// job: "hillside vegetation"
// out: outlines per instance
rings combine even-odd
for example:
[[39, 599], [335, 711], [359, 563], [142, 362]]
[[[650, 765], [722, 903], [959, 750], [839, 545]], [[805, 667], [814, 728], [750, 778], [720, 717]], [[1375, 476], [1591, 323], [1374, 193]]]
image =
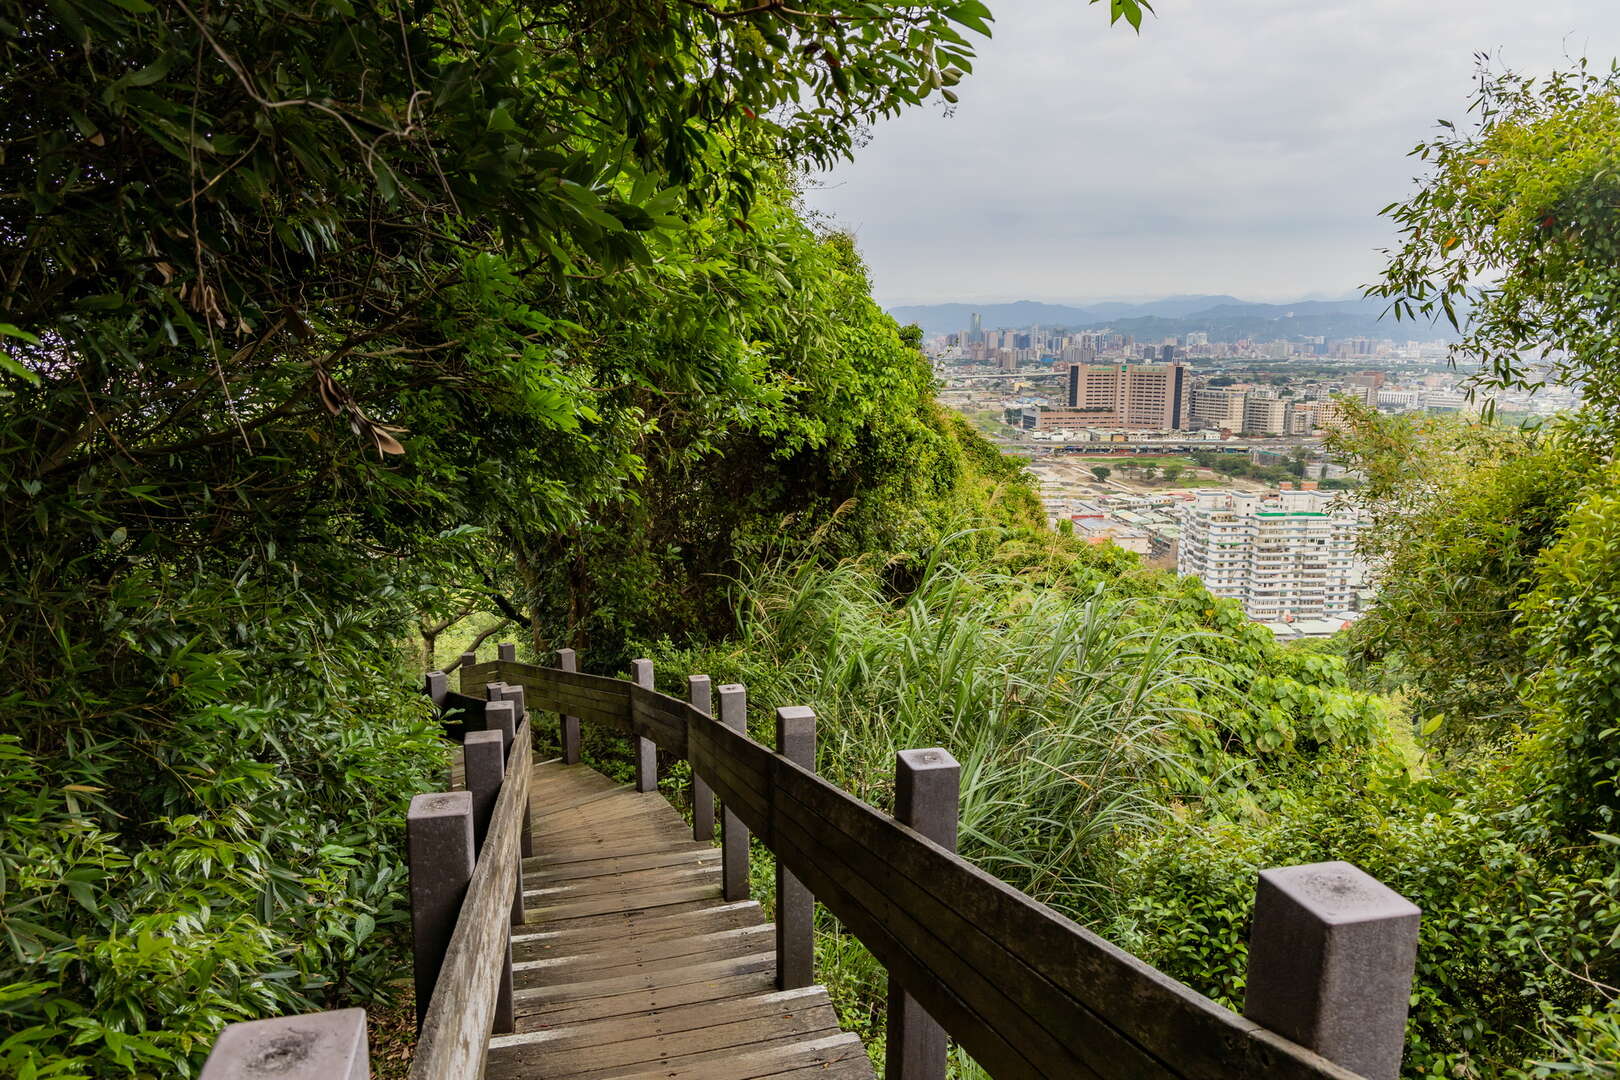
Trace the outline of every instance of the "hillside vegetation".
[[[1616, 693], [1620, 683], [1620, 478], [1614, 462], [1613, 214], [1614, 86], [1582, 74], [1543, 88], [1507, 81], [1483, 131], [1436, 145], [1434, 187], [1399, 213], [1411, 236], [1388, 287], [1411, 310], [1455, 308], [1458, 260], [1507, 278], [1468, 340], [1509, 381], [1531, 331], [1563, 345], [1571, 376], [1591, 379], [1593, 412], [1540, 435], [1366, 426], [1344, 450], [1367, 463], [1367, 490], [1416, 513], [1380, 524], [1381, 556], [1411, 575], [1341, 648], [1287, 649], [1199, 587], [1049, 531], [1019, 468], [935, 404], [916, 334], [879, 310], [852, 240], [810, 223], [796, 204], [797, 177], [852, 152], [868, 124], [929, 99], [953, 100], [990, 14], [977, 1], [730, 6], [656, 0], [455, 2], [0, 0], [0, 658], [0, 1076], [60, 1080], [193, 1076], [228, 1021], [355, 1004], [398, 1012], [408, 967], [401, 817], [412, 794], [441, 785], [447, 747], [416, 688], [422, 654], [500, 632], [537, 657], [566, 642], [603, 673], [635, 654], [749, 683], [759, 704], [810, 703], [822, 714], [822, 771], [882, 806], [894, 748], [941, 743], [967, 764], [964, 847], [970, 857], [1222, 1000], [1238, 999], [1254, 870], [1261, 865], [1348, 856], [1426, 908], [1408, 1072], [1479, 1077], [1519, 1069], [1614, 1074]], [[830, 925], [821, 945], [847, 1017], [880, 1043], [880, 972]], [[1467, 472], [1434, 464], [1461, 444], [1477, 456]], [[1111, 18], [1141, 21], [1136, 0], [1113, 0]]]

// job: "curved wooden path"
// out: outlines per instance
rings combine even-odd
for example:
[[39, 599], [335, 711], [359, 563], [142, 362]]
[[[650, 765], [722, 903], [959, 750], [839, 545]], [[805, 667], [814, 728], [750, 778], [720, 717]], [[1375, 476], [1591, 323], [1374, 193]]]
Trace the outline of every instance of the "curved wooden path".
[[859, 1038], [842, 1031], [823, 987], [776, 991], [774, 928], [754, 901], [728, 903], [722, 898], [720, 848], [692, 840], [691, 827], [660, 794], [615, 783], [586, 766], [546, 762], [534, 766], [530, 786], [533, 856], [523, 861], [525, 923], [512, 931], [515, 1033], [490, 1037], [486, 1076], [491, 1080], [620, 1080], [747, 1080], [776, 1077], [871, 1080], [873, 1072]]

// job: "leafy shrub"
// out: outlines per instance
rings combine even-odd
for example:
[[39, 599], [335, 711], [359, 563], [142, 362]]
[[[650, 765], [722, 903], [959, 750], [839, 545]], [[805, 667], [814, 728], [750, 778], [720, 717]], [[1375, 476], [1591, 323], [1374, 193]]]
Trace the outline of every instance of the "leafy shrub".
[[1319, 783], [1293, 790], [1269, 815], [1182, 820], [1127, 850], [1118, 882], [1127, 908], [1109, 924], [1108, 933], [1123, 946], [1227, 1005], [1241, 1009], [1256, 874], [1261, 868], [1340, 859], [1352, 862], [1423, 908], [1404, 1075], [1487, 1078], [1521, 1066], [1536, 1054], [1544, 1010], [1555, 1018], [1577, 1013], [1602, 999], [1590, 980], [1614, 982], [1620, 915], [1620, 871], [1611, 860], [1527, 844], [1513, 815], [1503, 809], [1515, 796], [1498, 763], [1445, 784], [1396, 778], [1370, 787], [1342, 767], [1329, 766]]

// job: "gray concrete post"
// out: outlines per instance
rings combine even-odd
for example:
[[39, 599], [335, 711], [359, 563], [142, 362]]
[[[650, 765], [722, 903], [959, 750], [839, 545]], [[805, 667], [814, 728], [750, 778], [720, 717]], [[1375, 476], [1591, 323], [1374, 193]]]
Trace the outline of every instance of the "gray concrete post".
[[[693, 832], [695, 840], [709, 842], [713, 840], [715, 832], [715, 804], [712, 790], [693, 770], [692, 776]], [[689, 702], [697, 709], [707, 715], [713, 716], [712, 689], [710, 677], [706, 675], [693, 675], [688, 677]]]
[[[480, 853], [489, 830], [492, 814], [505, 777], [503, 733], [496, 729], [468, 733], [463, 744], [467, 790], [472, 800], [475, 851]], [[512, 983], [513, 973], [510, 934], [508, 930], [507, 955], [500, 974], [493, 1030], [497, 1033], [511, 1033], [514, 1029]]]
[[371, 1080], [365, 1009], [353, 1008], [231, 1024], [222, 1029], [203, 1067], [199, 1080], [259, 1080], [272, 1075], [280, 1080]]
[[425, 675], [425, 692], [435, 706], [442, 706], [448, 693], [448, 677], [443, 671], [431, 671]]
[[[527, 715], [526, 704], [526, 687], [520, 685], [504, 684], [499, 699], [513, 703], [514, 709], [514, 738], [516, 729]], [[532, 826], [532, 808], [526, 804], [523, 809], [522, 831], [520, 838], [520, 854], [524, 859], [533, 856]]]
[[[515, 739], [516, 727], [516, 713], [513, 703], [497, 699], [486, 701], [484, 708], [485, 729], [499, 731], [503, 738], [503, 763]], [[493, 689], [491, 693], [499, 693]]]
[[[636, 775], [636, 790], [643, 793], [657, 790], [656, 755], [656, 746], [651, 740], [635, 735], [634, 744]], [[654, 688], [654, 677], [652, 661], [645, 659], [636, 659], [631, 662], [632, 681], [638, 686], [650, 689]]]
[[[723, 894], [726, 901], [735, 902], [749, 899], [749, 860], [750, 834], [747, 828], [729, 807], [722, 807], [722, 850]], [[745, 735], [747, 731], [746, 712], [746, 688], [739, 684], [725, 684], [718, 689], [718, 718], [721, 723]]]
[[458, 680], [459, 692], [472, 697], [474, 688], [468, 676], [468, 669], [477, 663], [477, 654], [472, 650], [459, 655]]
[[[578, 764], [581, 759], [581, 734], [579, 717], [562, 715], [560, 737], [564, 764]], [[573, 649], [565, 648], [557, 650], [559, 669], [566, 672], [577, 672], [577, 652]]]
[[413, 945], [413, 967], [418, 1029], [425, 1017], [474, 867], [473, 801], [468, 791], [415, 795], [406, 817]]
[[[808, 888], [778, 860], [776, 870], [777, 981], [779, 990], [797, 989], [814, 985], [813, 917], [814, 899]], [[815, 770], [816, 716], [808, 707], [783, 707], [776, 710], [778, 754], [811, 771]]]
[[[515, 703], [509, 700], [497, 700], [504, 691], [504, 684], [489, 684], [491, 699], [485, 703], [485, 729], [499, 732], [502, 738], [502, 752], [503, 774], [505, 761], [509, 758], [516, 733], [516, 712]], [[520, 846], [516, 886], [511, 911], [511, 921], [513, 925], [522, 925], [524, 921], [523, 907], [522, 852]], [[526, 820], [520, 827], [526, 827]]]
[[1394, 1080], [1399, 1075], [1404, 1045], [1404, 1029], [1416, 956], [1420, 909], [1360, 869], [1343, 861], [1262, 870], [1259, 874], [1249, 952], [1245, 1017], [1371, 1080]]
[[468, 731], [463, 743], [463, 751], [466, 789], [472, 795], [475, 851], [481, 851], [489, 826], [493, 810], [504, 776], [504, 735], [500, 730]]
[[[953, 852], [957, 849], [960, 765], [944, 748], [905, 750], [897, 754], [896, 769], [895, 819]], [[944, 1029], [911, 997], [891, 974], [888, 991], [888, 1032], [886, 1040], [886, 1080], [945, 1080], [948, 1049]]]
[[514, 643], [501, 643], [497, 645], [497, 659], [503, 661], [516, 662], [516, 647]]

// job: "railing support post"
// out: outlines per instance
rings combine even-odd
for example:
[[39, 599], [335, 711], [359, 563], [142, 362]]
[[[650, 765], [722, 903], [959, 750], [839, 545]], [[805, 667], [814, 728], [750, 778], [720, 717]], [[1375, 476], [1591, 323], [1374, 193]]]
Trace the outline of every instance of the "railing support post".
[[501, 661], [516, 662], [516, 645], [513, 643], [501, 643], [497, 645], [497, 659]]
[[[505, 750], [503, 733], [498, 730], [468, 732], [463, 744], [466, 786], [472, 800], [475, 851], [480, 852], [489, 829], [493, 810], [505, 778]], [[495, 1033], [511, 1033], [514, 1029], [512, 986], [513, 973], [510, 934], [508, 929], [506, 955], [500, 974], [493, 1027]]]
[[[657, 791], [656, 757], [656, 746], [651, 740], [638, 736], [634, 736], [636, 790], [643, 793]], [[632, 680], [635, 685], [649, 689], [654, 687], [653, 663], [647, 659], [636, 659], [631, 662]]]
[[468, 674], [468, 670], [477, 663], [477, 655], [475, 651], [460, 653], [458, 671], [458, 682], [459, 692], [468, 696], [473, 696], [474, 686]]
[[435, 706], [442, 706], [448, 693], [448, 677], [444, 672], [435, 670], [427, 673], [425, 677], [425, 692]]
[[353, 1008], [230, 1024], [221, 1031], [203, 1067], [199, 1080], [253, 1080], [272, 1075], [282, 1080], [371, 1080], [365, 1009]]
[[[749, 900], [749, 858], [750, 832], [728, 805], [722, 811], [722, 870], [724, 899], [729, 902]], [[745, 735], [747, 731], [746, 712], [746, 688], [739, 684], [725, 684], [718, 689], [718, 718], [721, 723]]]
[[[693, 770], [692, 776], [693, 834], [695, 841], [712, 842], [715, 831], [715, 800], [711, 789]], [[693, 675], [688, 677], [689, 701], [697, 709], [707, 715], [713, 715], [712, 689], [710, 677], [706, 675]]]
[[[776, 870], [777, 980], [779, 990], [798, 989], [814, 984], [813, 918], [814, 899], [808, 888], [801, 882], [778, 859]], [[815, 770], [816, 714], [808, 707], [782, 707], [776, 711], [778, 754], [811, 771]]]
[[[502, 738], [502, 765], [509, 757], [516, 737], [517, 715], [515, 702], [503, 699], [495, 700], [504, 690], [504, 684], [490, 684], [489, 689], [492, 700], [486, 701], [485, 716], [486, 729], [499, 732]], [[516, 876], [516, 885], [511, 910], [511, 923], [516, 926], [524, 923], [522, 853], [520, 848]]]
[[[581, 734], [579, 717], [562, 715], [560, 727], [560, 739], [564, 764], [579, 764], [581, 759]], [[557, 649], [558, 667], [564, 672], [577, 672], [577, 652], [570, 648]]]
[[1360, 869], [1343, 861], [1262, 870], [1259, 874], [1250, 943], [1244, 1015], [1250, 1019], [1371, 1080], [1396, 1080], [1404, 1048], [1404, 1029], [1416, 956], [1420, 909]]
[[[526, 702], [526, 688], [521, 685], [504, 684], [499, 699], [512, 703], [514, 711], [514, 739], [516, 728], [520, 726], [527, 715]], [[533, 857], [532, 824], [532, 808], [526, 804], [523, 808], [523, 816], [520, 840], [520, 858]]]
[[425, 1016], [475, 864], [472, 795], [466, 791], [416, 795], [408, 809], [407, 834], [413, 944], [413, 966], [418, 1030]]
[[[895, 819], [954, 853], [957, 849], [960, 766], [951, 754], [939, 748], [900, 751], [896, 757]], [[945, 1080], [947, 1061], [946, 1032], [899, 983], [891, 973], [889, 980], [885, 1080]]]

